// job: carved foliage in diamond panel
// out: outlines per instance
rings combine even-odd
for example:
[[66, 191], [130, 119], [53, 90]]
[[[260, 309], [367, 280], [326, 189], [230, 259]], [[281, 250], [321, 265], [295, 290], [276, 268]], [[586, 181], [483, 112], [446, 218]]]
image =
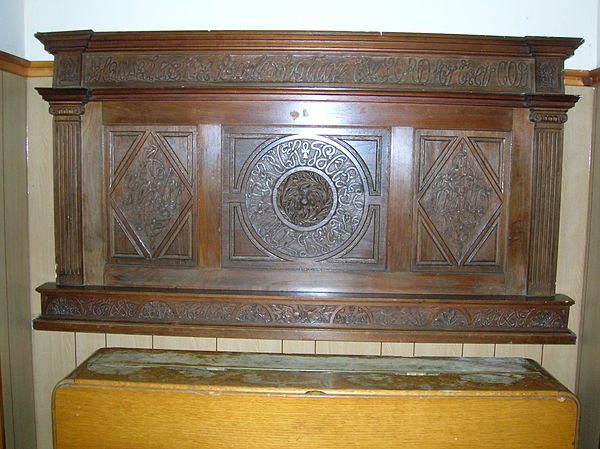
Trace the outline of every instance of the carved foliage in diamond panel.
[[505, 175], [504, 164], [506, 152], [510, 150], [510, 137], [508, 133], [459, 131], [419, 130], [416, 137], [418, 159], [414, 227], [415, 231], [414, 268], [431, 270], [502, 271], [503, 241], [505, 222]]
[[108, 170], [109, 238], [109, 257], [112, 262], [143, 261], [153, 263], [188, 263], [194, 261], [194, 233], [196, 209], [194, 168], [196, 137], [195, 127], [186, 126], [136, 126], [114, 125], [106, 128]]

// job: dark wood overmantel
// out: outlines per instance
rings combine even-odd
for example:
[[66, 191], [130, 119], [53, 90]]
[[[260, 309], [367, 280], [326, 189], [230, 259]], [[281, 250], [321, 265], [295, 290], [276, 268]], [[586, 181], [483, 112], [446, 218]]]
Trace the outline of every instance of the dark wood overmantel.
[[563, 124], [577, 97], [563, 93], [563, 62], [583, 41], [571, 38], [505, 37], [379, 33], [259, 32], [135, 32], [101, 33], [80, 31], [36, 34], [55, 58], [53, 88], [38, 89], [54, 116], [55, 207], [57, 283], [41, 285], [42, 314], [33, 324], [40, 329], [192, 335], [220, 335], [288, 338], [405, 341], [572, 343], [576, 337], [567, 328], [571, 300], [555, 292]]

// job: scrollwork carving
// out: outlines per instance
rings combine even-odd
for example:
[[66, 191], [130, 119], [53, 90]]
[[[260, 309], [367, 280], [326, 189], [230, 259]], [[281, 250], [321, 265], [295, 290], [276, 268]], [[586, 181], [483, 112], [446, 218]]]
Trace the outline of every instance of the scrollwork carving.
[[451, 328], [460, 327], [464, 327], [468, 326], [469, 321], [466, 315], [462, 312], [456, 309], [451, 308], [451, 309], [442, 310], [435, 315], [431, 323], [432, 327], [446, 327]]
[[338, 306], [316, 305], [297, 305], [271, 304], [269, 306], [270, 311], [276, 322], [292, 324], [329, 324]]
[[51, 103], [49, 109], [49, 113], [55, 116], [65, 115], [70, 116], [82, 116], [85, 112], [85, 104], [79, 103], [75, 104], [71, 104]]
[[167, 303], [159, 301], [152, 301], [144, 304], [141, 308], [138, 315], [140, 319], [159, 320], [163, 321], [166, 320], [171, 320], [176, 317], [174, 313]]
[[536, 70], [536, 81], [538, 89], [554, 89], [558, 88], [561, 80], [560, 77], [560, 73], [562, 66], [562, 61], [542, 61], [537, 65]]
[[481, 230], [486, 218], [500, 207], [501, 202], [488, 180], [464, 143], [462, 143], [435, 177], [421, 198], [420, 202], [424, 210], [448, 245], [453, 251], [455, 258], [460, 261], [471, 243]]
[[81, 72], [81, 55], [69, 54], [60, 54], [57, 58], [57, 73], [59, 82], [63, 85], [70, 83], [76, 83], [80, 82]]
[[243, 305], [236, 311], [234, 315], [234, 319], [238, 321], [245, 322], [268, 323], [272, 321], [271, 315], [268, 307], [261, 304], [251, 304], [247, 305]]
[[568, 117], [566, 112], [558, 111], [551, 111], [535, 110], [531, 110], [529, 118], [532, 122], [540, 123], [563, 124], [567, 122]]
[[367, 186], [365, 176], [360, 165], [347, 149], [333, 140], [319, 136], [304, 137], [300, 136], [290, 136], [276, 141], [269, 145], [256, 156], [247, 171], [245, 183], [245, 200], [244, 215], [248, 228], [253, 230], [258, 242], [266, 251], [286, 260], [324, 259], [339, 253], [356, 237], [365, 219]]
[[66, 316], [79, 316], [83, 314], [79, 304], [76, 300], [70, 298], [58, 297], [54, 298], [47, 304], [45, 313], [49, 315]]
[[111, 197], [116, 207], [122, 214], [124, 218], [134, 231], [144, 247], [149, 251], [152, 257], [157, 257], [156, 252], [168, 231], [180, 217], [188, 202], [192, 196], [186, 183], [178, 172], [173, 166], [164, 152], [156, 143], [156, 139], [149, 137], [145, 144], [141, 147], [133, 157], [123, 176], [115, 182], [115, 186], [111, 193]]
[[338, 310], [335, 314], [333, 318], [333, 324], [354, 325], [369, 325], [372, 321], [371, 315], [367, 308], [359, 306], [345, 306]]
[[196, 322], [214, 322], [218, 323], [231, 322], [233, 319], [237, 304], [208, 302], [197, 302], [186, 302], [176, 303], [172, 305], [172, 309], [176, 312], [178, 318], [182, 321], [191, 323]]
[[437, 330], [441, 329], [478, 330], [513, 330], [540, 329], [544, 331], [566, 329], [566, 321], [560, 311], [541, 307], [520, 308], [509, 305], [497, 305], [493, 307], [467, 306], [459, 309], [450, 305], [421, 302], [417, 304], [393, 305], [302, 303], [233, 301], [229, 300], [182, 300], [170, 299], [166, 301], [154, 298], [127, 299], [96, 296], [90, 297], [61, 295], [48, 298], [43, 309], [43, 315], [53, 318], [62, 317], [83, 320], [124, 320], [144, 323], [177, 322], [191, 324], [218, 324], [239, 326], [254, 323], [264, 325], [310, 328], [318, 327], [402, 330]]
[[427, 326], [431, 318], [429, 313], [424, 309], [413, 307], [374, 307], [370, 309], [373, 316], [373, 321], [376, 325], [384, 327], [399, 327], [413, 329], [422, 328]]
[[133, 319], [138, 316], [139, 305], [134, 302], [121, 299], [118, 299], [110, 302], [99, 298], [80, 298], [79, 303], [84, 313], [97, 316], [104, 316], [110, 319], [117, 318]]
[[560, 314], [555, 311], [549, 310], [543, 310], [535, 313], [531, 318], [526, 327], [551, 328], [560, 328], [565, 326], [564, 320]]
[[477, 327], [486, 328], [492, 327], [497, 328], [520, 328], [525, 326], [527, 320], [533, 309], [504, 310], [497, 308], [486, 308], [488, 309], [477, 310], [473, 315], [472, 324]]

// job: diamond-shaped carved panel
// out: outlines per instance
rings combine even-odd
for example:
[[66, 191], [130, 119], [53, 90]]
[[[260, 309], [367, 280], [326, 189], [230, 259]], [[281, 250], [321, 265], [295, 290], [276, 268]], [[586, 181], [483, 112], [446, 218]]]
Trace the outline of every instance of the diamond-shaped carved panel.
[[449, 157], [444, 160], [437, 172], [423, 191], [418, 201], [421, 207], [454, 257], [460, 264], [465, 260], [473, 245], [489, 226], [492, 219], [498, 212], [501, 206], [502, 202], [491, 181], [465, 141], [461, 140], [455, 147]]
[[183, 214], [192, 198], [191, 187], [174, 162], [170, 148], [166, 147], [154, 133], [149, 132], [134, 151], [127, 166], [120, 170], [110, 193], [110, 199], [114, 209], [144, 251], [147, 258], [155, 258], [159, 256], [162, 248], [169, 240], [173, 230], [180, 228], [180, 221], [184, 219]]

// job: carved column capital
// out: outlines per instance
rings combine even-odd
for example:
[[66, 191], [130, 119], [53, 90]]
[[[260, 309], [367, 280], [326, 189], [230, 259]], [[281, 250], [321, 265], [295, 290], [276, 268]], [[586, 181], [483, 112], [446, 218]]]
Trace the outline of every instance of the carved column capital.
[[50, 104], [49, 113], [55, 116], [73, 116], [77, 117], [82, 115], [85, 111], [85, 106], [89, 100], [91, 92], [87, 89], [81, 88], [37, 88], [38, 93]]
[[64, 103], [58, 102], [56, 103], [50, 103], [49, 111], [51, 115], [58, 116], [66, 115], [69, 116], [80, 116], [84, 114], [85, 110], [85, 103]]
[[542, 124], [561, 125], [567, 122], [567, 110], [548, 109], [538, 108], [531, 108], [530, 111], [529, 119], [533, 122], [537, 124]]

